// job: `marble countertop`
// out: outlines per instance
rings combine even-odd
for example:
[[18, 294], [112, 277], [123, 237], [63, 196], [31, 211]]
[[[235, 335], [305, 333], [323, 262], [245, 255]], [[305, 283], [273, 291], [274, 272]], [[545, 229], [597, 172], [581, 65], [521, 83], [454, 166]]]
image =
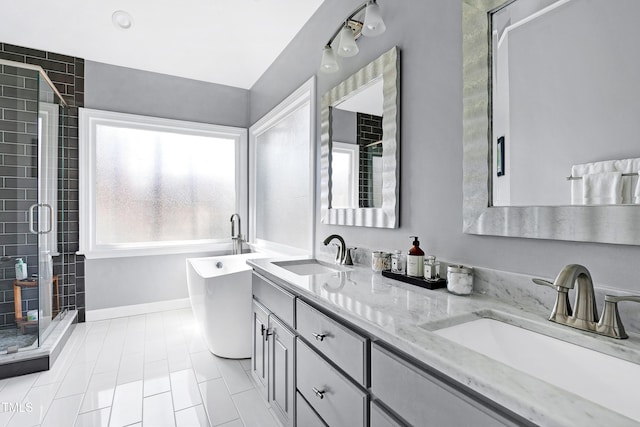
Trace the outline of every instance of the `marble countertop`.
[[[547, 321], [548, 309], [524, 300], [522, 304], [485, 295], [458, 296], [448, 293], [445, 289], [429, 290], [394, 280], [372, 272], [369, 267], [357, 266], [345, 267], [343, 272], [302, 276], [277, 266], [273, 262], [305, 258], [299, 257], [248, 259], [248, 264], [262, 273], [280, 279], [278, 283], [284, 285], [297, 294], [323, 307], [409, 355], [421, 361], [451, 378], [538, 425], [551, 426], [576, 426], [597, 425], [636, 426], [640, 423], [579, 396], [487, 357], [435, 334], [433, 330], [460, 323], [473, 317], [493, 317], [538, 332], [635, 363], [640, 365], [640, 337], [634, 334], [627, 340], [615, 340], [580, 331]], [[548, 363], [574, 363], [570, 360], [549, 360]], [[593, 366], [593, 375], [598, 375], [598, 366]], [[542, 349], [538, 357], [544, 359], [545, 355]], [[509, 286], [501, 282], [498, 286]]]

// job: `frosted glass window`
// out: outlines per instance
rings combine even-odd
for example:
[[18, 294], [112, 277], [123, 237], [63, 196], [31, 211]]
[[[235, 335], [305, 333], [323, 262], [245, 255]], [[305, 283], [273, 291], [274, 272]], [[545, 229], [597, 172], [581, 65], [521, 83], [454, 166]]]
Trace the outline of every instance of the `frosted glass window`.
[[96, 244], [113, 244], [143, 242], [156, 242], [224, 238], [229, 236], [229, 217], [236, 211], [235, 154], [235, 140], [229, 139], [99, 125], [97, 129], [95, 181], [96, 185]]
[[80, 180], [80, 251], [90, 258], [179, 253], [200, 251], [223, 250], [230, 244], [230, 218], [232, 214], [245, 212], [246, 206], [246, 129], [171, 120], [86, 109], [81, 109]]
[[311, 248], [311, 237], [309, 231], [312, 226], [312, 218], [308, 212], [312, 195], [309, 190], [313, 172], [309, 167], [310, 151], [310, 105], [308, 102], [256, 137], [255, 151], [256, 155], [255, 204], [256, 238], [301, 249]]

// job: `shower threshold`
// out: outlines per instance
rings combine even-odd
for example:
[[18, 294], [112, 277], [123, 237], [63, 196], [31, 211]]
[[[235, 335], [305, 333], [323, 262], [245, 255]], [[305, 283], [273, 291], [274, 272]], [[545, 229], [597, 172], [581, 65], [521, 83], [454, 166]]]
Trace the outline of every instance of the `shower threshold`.
[[12, 377], [47, 370], [51, 368], [64, 346], [77, 322], [77, 310], [67, 311], [65, 316], [56, 324], [40, 346], [36, 348], [22, 348], [17, 352], [0, 355], [0, 379]]

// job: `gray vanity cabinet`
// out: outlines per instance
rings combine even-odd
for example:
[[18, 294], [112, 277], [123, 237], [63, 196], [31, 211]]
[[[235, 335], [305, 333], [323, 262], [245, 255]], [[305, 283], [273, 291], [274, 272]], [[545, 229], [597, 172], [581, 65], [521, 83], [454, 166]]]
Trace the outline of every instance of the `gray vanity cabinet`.
[[[418, 366], [410, 362], [377, 344], [373, 344], [371, 356], [371, 392], [390, 409], [404, 418], [410, 425], [447, 427], [472, 426], [485, 427], [522, 425], [517, 421], [513, 421], [488, 405], [462, 392], [457, 385], [449, 384]], [[396, 425], [402, 424], [388, 424], [377, 422], [377, 426]], [[386, 422], [390, 421], [393, 417], [386, 416]], [[378, 408], [379, 413], [385, 413]]]
[[253, 317], [252, 374], [259, 387], [283, 425], [289, 427], [294, 425], [295, 405], [295, 335], [293, 330], [295, 303], [295, 296], [257, 274], [253, 274], [252, 282], [253, 300]]

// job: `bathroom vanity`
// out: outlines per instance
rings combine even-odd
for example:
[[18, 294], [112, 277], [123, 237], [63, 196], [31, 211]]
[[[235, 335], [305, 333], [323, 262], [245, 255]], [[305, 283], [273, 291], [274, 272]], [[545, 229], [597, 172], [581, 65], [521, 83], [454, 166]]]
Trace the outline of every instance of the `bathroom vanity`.
[[[481, 294], [464, 297], [449, 294], [444, 290], [431, 291], [391, 280], [360, 266], [350, 267], [317, 264], [306, 272], [301, 263], [293, 267], [274, 259], [256, 259], [248, 262], [253, 268], [253, 323], [252, 374], [284, 426], [390, 426], [423, 425], [453, 426], [468, 425], [489, 426], [512, 425], [593, 425], [594, 421], [618, 426], [637, 425], [638, 421], [624, 416], [593, 396], [582, 396], [569, 387], [570, 391], [535, 374], [515, 368], [456, 342], [443, 333], [451, 327], [480, 319], [497, 319], [502, 324], [527, 328], [532, 334], [556, 341], [568, 341], [588, 352], [584, 347], [626, 359], [636, 365], [640, 360], [640, 347], [635, 336], [624, 342], [593, 336], [548, 322], [543, 308], [518, 307]], [[528, 350], [535, 363], [543, 367], [558, 364], [541, 347], [538, 354]], [[620, 394], [625, 394], [624, 386], [619, 387]]]

